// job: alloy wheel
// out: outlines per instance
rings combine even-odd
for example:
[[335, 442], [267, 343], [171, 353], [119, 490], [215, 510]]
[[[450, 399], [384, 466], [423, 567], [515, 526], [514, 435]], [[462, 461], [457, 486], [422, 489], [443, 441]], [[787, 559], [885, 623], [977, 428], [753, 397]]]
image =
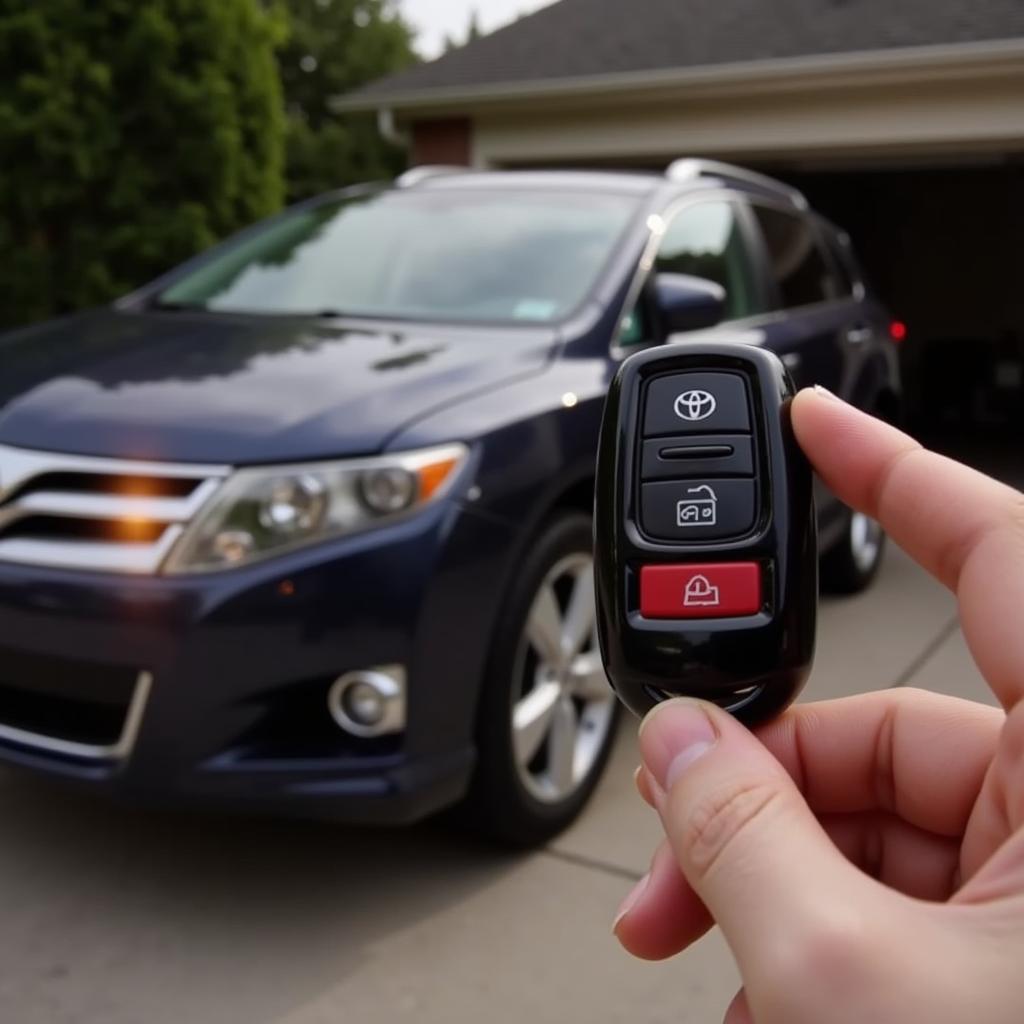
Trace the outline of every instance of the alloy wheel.
[[517, 653], [511, 719], [512, 747], [519, 779], [530, 794], [542, 803], [556, 804], [570, 797], [588, 778], [603, 749], [613, 722], [615, 698], [605, 675], [597, 639], [593, 562], [591, 555], [579, 553], [562, 558], [546, 575], [532, 602]]
[[854, 511], [850, 520], [850, 551], [857, 569], [862, 573], [868, 573], [873, 569], [880, 555], [883, 532], [878, 522], [861, 512]]

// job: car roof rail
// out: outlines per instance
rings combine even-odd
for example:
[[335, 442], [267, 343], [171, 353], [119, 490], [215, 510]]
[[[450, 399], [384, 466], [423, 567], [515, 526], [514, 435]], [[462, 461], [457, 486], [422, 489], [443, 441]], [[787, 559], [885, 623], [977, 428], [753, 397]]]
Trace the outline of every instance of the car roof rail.
[[673, 162], [666, 170], [666, 178], [674, 182], [683, 182], [696, 180], [705, 177], [713, 177], [755, 186], [766, 191], [785, 198], [801, 209], [808, 209], [809, 205], [803, 194], [798, 190], [778, 180], [751, 170], [723, 162], [697, 158], [683, 158]]
[[464, 166], [444, 165], [420, 165], [409, 169], [395, 179], [395, 185], [400, 188], [409, 188], [417, 185], [424, 181], [434, 178], [468, 173], [470, 169]]

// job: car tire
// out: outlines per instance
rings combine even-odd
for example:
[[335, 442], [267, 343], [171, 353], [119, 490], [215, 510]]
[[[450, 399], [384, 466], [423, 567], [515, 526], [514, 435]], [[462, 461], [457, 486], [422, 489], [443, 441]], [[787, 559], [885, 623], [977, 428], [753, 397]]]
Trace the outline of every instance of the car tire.
[[866, 590], [878, 574], [884, 555], [886, 536], [879, 523], [862, 513], [848, 508], [844, 510], [844, 523], [841, 537], [822, 557], [820, 563], [820, 577], [822, 590], [830, 593], [852, 595]]
[[583, 809], [602, 775], [613, 744], [620, 708], [605, 676], [597, 642], [593, 590], [592, 520], [577, 512], [563, 512], [549, 520], [529, 546], [528, 553], [509, 588], [498, 623], [480, 701], [477, 734], [478, 765], [461, 815], [477, 830], [512, 846], [527, 847], [543, 843], [567, 827]]

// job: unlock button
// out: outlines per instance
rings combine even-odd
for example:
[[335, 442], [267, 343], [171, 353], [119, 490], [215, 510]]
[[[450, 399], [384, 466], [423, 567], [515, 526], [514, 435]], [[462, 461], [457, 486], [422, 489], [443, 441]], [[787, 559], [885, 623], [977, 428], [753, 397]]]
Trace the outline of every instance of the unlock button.
[[726, 479], [722, 480], [689, 480], [646, 483], [641, 486], [641, 519], [644, 532], [652, 538], [680, 543], [687, 543], [744, 536], [753, 528], [756, 516], [755, 481], [748, 479]]

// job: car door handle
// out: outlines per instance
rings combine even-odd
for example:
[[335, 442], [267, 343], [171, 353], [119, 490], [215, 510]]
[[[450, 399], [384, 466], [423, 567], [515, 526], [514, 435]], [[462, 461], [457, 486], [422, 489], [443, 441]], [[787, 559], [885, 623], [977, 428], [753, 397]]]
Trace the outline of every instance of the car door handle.
[[849, 330], [846, 336], [847, 340], [850, 344], [857, 345], [862, 344], [870, 339], [873, 335], [873, 330], [869, 327], [857, 327]]

